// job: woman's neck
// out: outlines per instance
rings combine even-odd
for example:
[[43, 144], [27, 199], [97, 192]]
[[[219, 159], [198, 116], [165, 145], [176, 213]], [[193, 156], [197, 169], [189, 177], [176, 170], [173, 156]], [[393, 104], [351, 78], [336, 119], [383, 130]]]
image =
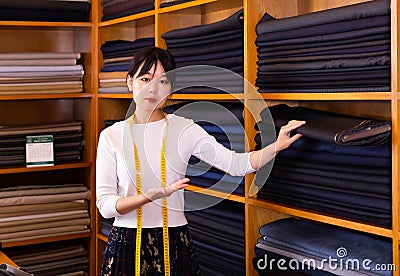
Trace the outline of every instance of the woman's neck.
[[142, 124], [149, 123], [153, 122], [158, 121], [165, 118], [165, 115], [161, 109], [157, 109], [153, 111], [137, 110], [135, 111], [134, 116], [134, 122], [138, 124]]

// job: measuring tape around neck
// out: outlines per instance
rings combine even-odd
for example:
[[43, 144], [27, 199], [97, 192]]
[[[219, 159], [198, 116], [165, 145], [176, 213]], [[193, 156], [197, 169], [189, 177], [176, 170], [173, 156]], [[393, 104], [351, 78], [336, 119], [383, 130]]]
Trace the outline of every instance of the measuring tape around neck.
[[[164, 275], [169, 276], [170, 274], [169, 244], [168, 224], [168, 220], [167, 197], [163, 197], [162, 200], [163, 243], [164, 251]], [[141, 205], [137, 209], [137, 224], [135, 262], [135, 275], [138, 276], [141, 274], [141, 263], [140, 259], [141, 251], [142, 220], [143, 215]], [[166, 122], [166, 127], [162, 142], [160, 153], [160, 161], [161, 183], [161, 187], [164, 188], [166, 187], [166, 135], [168, 128], [168, 120], [165, 116]], [[137, 147], [133, 141], [136, 175], [136, 190], [138, 195], [142, 193], [142, 188], [141, 169], [140, 160]], [[130, 128], [132, 133], [133, 122], [134, 114], [130, 121]], [[131, 136], [133, 140], [133, 135], [131, 135]]]

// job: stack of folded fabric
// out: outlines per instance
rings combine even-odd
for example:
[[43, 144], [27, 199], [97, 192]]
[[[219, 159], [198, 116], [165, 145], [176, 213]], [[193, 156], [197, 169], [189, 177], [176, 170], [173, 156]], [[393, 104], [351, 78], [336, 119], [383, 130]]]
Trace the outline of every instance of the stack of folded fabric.
[[[277, 105], [269, 108], [276, 126], [279, 127], [291, 119], [304, 119], [308, 122], [296, 130], [304, 136], [295, 142], [287, 149], [278, 154], [271, 172], [268, 178], [269, 171], [265, 166], [257, 172], [255, 183], [259, 188], [258, 197], [264, 199], [292, 206], [345, 217], [374, 224], [386, 226], [391, 226], [391, 161], [390, 122], [373, 120], [340, 114], [299, 107], [289, 107], [285, 105]], [[267, 108], [261, 112], [262, 121], [258, 122], [257, 128], [261, 131], [256, 137], [256, 142], [260, 147], [264, 146], [263, 137], [271, 123], [267, 121]]]
[[[186, 216], [190, 233], [193, 239], [194, 246], [196, 251], [201, 270], [203, 275], [245, 275], [245, 269], [244, 229], [244, 205], [236, 202], [218, 199], [203, 195], [193, 193], [189, 195], [186, 194], [185, 203]], [[210, 207], [206, 206], [210, 202]]]
[[134, 54], [140, 49], [145, 47], [154, 46], [155, 41], [154, 38], [141, 38], [133, 41], [121, 40], [114, 40], [105, 42], [101, 47], [101, 49], [104, 61], [104, 65], [99, 74], [100, 84], [99, 93], [130, 93], [127, 87], [126, 80], [126, 76], [130, 66]]
[[160, 4], [160, 8], [168, 7], [171, 6], [184, 3], [193, 1], [195, 0], [161, 0]]
[[76, 93], [83, 92], [83, 85], [82, 81], [84, 73], [83, 66], [77, 63], [81, 56], [80, 53], [66, 52], [17, 52], [15, 53], [0, 53], [0, 95], [15, 94], [69, 93]]
[[390, 91], [390, 0], [376, 0], [288, 18], [276, 19], [267, 14], [261, 19], [256, 28], [257, 34], [256, 44], [258, 48], [258, 72], [256, 84], [260, 92], [327, 92]]
[[[177, 78], [175, 90], [179, 93], [243, 93], [243, 84], [241, 76], [243, 75], [243, 9], [223, 20], [208, 24], [172, 30], [161, 35], [166, 42], [169, 52], [174, 56], [177, 67], [182, 69], [177, 71]], [[232, 82], [232, 75], [235, 75], [237, 79]], [[195, 68], [200, 65], [207, 65], [209, 66]], [[190, 84], [190, 86], [198, 86], [185, 88]], [[215, 70], [209, 67], [217, 67]], [[223, 68], [226, 70], [217, 70]]]
[[[244, 152], [244, 146], [245, 138], [243, 124], [243, 103], [219, 103], [198, 101], [200, 102], [186, 102], [168, 106], [164, 108], [164, 112], [170, 113], [192, 119], [211, 135], [220, 143], [226, 147], [237, 152]], [[186, 172], [187, 176], [191, 179], [191, 183], [199, 186], [206, 187], [230, 193], [244, 194], [244, 181], [243, 177], [237, 176], [230, 176], [218, 169], [200, 161], [197, 157], [193, 156], [189, 159], [189, 164]]]
[[90, 222], [88, 208], [88, 202], [90, 194], [89, 190], [82, 184], [53, 184], [49, 185], [8, 186], [0, 189], [0, 240], [2, 243], [23, 241], [44, 238], [62, 236], [71, 234], [86, 233], [90, 231], [89, 226]]
[[90, 0], [72, 0], [74, 1], [66, 0], [20, 0], [16, 1], [12, 0], [2, 0], [0, 3], [0, 20], [12, 20], [35, 21], [87, 21], [90, 8]]
[[137, 0], [133, 1], [129, 0], [101, 0], [101, 4], [103, 9], [103, 13], [102, 20], [103, 21], [114, 19], [139, 13], [147, 11], [154, 10], [154, 0]]
[[88, 259], [88, 253], [84, 246], [74, 241], [64, 241], [45, 244], [25, 246], [5, 249], [7, 255], [10, 256], [15, 263], [26, 271], [36, 276], [71, 275], [88, 275], [89, 266]]
[[[295, 275], [350, 275], [354, 276], [369, 275], [393, 275], [390, 269], [380, 269], [393, 263], [391, 256], [392, 249], [391, 242], [371, 235], [341, 228], [312, 222], [304, 221], [292, 218], [288, 218], [275, 221], [261, 226], [259, 231], [262, 236], [258, 240], [255, 249], [256, 256], [253, 260], [254, 268], [262, 275], [271, 275], [271, 268], [278, 271], [279, 267], [275, 264], [280, 263], [281, 271], [288, 274], [272, 274], [275, 275], [293, 275], [289, 272], [301, 272]], [[282, 268], [288, 268], [284, 271]]]
[[101, 218], [101, 228], [100, 232], [104, 235], [108, 237], [110, 233], [112, 226], [113, 228], [114, 218], [107, 219], [102, 217]]
[[45, 135], [53, 135], [54, 151], [54, 163], [76, 161], [82, 159], [82, 155], [84, 144], [82, 122], [73, 121], [71, 122], [65, 122], [39, 125], [15, 126], [0, 126], [0, 166], [20, 165], [24, 165], [26, 161], [26, 136]]

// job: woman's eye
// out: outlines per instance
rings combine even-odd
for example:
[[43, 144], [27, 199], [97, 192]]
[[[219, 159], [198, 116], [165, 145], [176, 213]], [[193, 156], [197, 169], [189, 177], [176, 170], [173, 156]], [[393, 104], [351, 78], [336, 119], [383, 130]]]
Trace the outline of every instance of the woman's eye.
[[161, 80], [159, 81], [163, 84], [169, 84], [169, 80], [167, 79], [163, 80]]
[[148, 78], [141, 78], [141, 81], [148, 82], [151, 80]]

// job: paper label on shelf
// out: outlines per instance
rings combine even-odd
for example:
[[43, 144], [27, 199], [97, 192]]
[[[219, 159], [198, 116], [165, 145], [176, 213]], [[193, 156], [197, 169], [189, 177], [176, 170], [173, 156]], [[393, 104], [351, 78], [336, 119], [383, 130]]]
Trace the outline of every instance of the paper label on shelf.
[[47, 166], [54, 166], [54, 158], [53, 135], [42, 135], [40, 136], [26, 136], [26, 167]]

